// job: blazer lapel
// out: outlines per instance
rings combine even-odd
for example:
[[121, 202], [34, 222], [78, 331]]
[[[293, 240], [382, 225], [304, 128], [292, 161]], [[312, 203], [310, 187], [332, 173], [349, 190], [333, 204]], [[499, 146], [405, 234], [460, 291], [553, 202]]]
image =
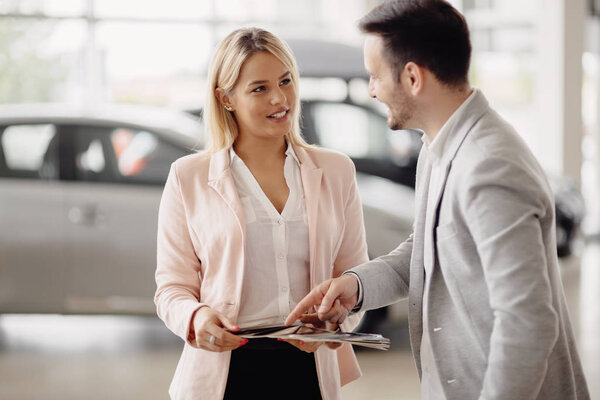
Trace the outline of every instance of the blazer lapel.
[[432, 225], [434, 231], [437, 226], [437, 221], [439, 206], [445, 190], [447, 180], [451, 167], [452, 162], [465, 139], [468, 133], [479, 119], [480, 119], [488, 108], [488, 103], [484, 96], [478, 89], [474, 89], [473, 98], [464, 114], [466, 116], [461, 120], [457, 121], [454, 131], [449, 137], [442, 156], [441, 167], [444, 171], [443, 175], [438, 183], [438, 188], [433, 188], [433, 192], [430, 191], [430, 195], [436, 196], [432, 204], [433, 208], [429, 212], [433, 213], [434, 222]]
[[228, 205], [234, 213], [238, 221], [239, 227], [242, 232], [242, 237], [245, 238], [245, 223], [244, 214], [235, 183], [231, 174], [230, 164], [229, 149], [227, 148], [214, 153], [211, 157], [209, 169], [209, 178], [208, 185], [214, 189]]
[[[431, 170], [431, 166], [427, 159], [427, 154], [425, 149], [423, 148], [419, 157], [417, 172], [415, 212], [415, 216], [413, 238], [413, 246], [410, 265], [409, 302], [409, 321], [411, 346], [415, 355], [415, 360], [420, 360], [420, 346], [422, 334], [422, 308], [424, 285], [425, 272], [424, 265], [424, 250], [425, 224], [427, 212], [427, 202]], [[420, 361], [417, 361], [420, 373]]]
[[316, 166], [306, 151], [302, 148], [297, 146], [293, 146], [295, 152], [300, 163], [301, 177], [306, 203], [308, 221], [309, 239], [310, 272], [311, 288], [315, 286], [315, 259], [317, 251], [317, 235], [319, 231], [318, 226], [318, 210], [321, 187], [322, 175], [322, 169]]

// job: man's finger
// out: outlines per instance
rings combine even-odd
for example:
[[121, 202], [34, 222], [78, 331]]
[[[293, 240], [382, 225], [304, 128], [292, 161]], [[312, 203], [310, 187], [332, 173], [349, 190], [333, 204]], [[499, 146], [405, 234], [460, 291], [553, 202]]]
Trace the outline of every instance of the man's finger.
[[340, 284], [339, 286], [335, 280], [331, 281], [327, 291], [323, 293], [324, 295], [321, 301], [320, 307], [318, 309], [318, 314], [320, 318], [323, 315], [328, 314], [334, 306], [335, 303], [339, 296], [343, 294], [343, 288]]
[[285, 324], [288, 326], [292, 324], [304, 314], [308, 310], [312, 307], [320, 304], [324, 294], [329, 287], [331, 281], [326, 281], [321, 284], [315, 288], [307, 295], [303, 298], [289, 315], [286, 319]]

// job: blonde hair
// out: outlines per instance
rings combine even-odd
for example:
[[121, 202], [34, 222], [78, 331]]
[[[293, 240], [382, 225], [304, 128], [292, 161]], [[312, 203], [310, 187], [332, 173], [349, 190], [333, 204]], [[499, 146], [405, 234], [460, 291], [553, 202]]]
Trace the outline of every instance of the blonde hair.
[[[221, 104], [215, 94], [216, 89], [220, 88], [229, 93], [235, 88], [243, 64], [249, 57], [258, 52], [267, 52], [278, 58], [291, 73], [291, 78], [298, 93], [299, 74], [295, 59], [287, 44], [270, 32], [259, 28], [242, 28], [232, 32], [219, 44], [211, 61], [208, 77], [207, 96], [203, 116], [209, 139], [207, 150], [212, 153], [222, 149], [231, 147], [236, 139], [239, 132], [237, 123], [232, 112], [226, 110]], [[293, 118], [291, 130], [285, 135], [287, 142], [302, 147], [310, 147], [301, 135], [300, 122], [300, 102], [297, 95], [296, 103], [293, 107]]]

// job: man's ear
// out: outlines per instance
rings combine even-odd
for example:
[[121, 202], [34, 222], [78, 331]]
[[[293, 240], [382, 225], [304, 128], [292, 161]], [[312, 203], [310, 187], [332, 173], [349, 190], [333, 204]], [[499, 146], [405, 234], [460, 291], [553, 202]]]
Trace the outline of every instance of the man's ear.
[[223, 107], [228, 111], [234, 111], [234, 105], [233, 105], [231, 97], [224, 89], [220, 88], [216, 88], [215, 91], [215, 95], [218, 100]]
[[401, 73], [401, 79], [402, 83], [406, 90], [414, 96], [418, 95], [424, 88], [425, 72], [423, 68], [417, 64], [411, 61], [406, 64], [403, 69]]

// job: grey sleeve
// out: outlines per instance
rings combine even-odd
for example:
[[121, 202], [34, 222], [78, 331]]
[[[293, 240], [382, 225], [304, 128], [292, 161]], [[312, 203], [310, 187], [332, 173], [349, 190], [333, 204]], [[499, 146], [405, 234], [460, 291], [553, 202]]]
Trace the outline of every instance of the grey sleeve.
[[347, 271], [356, 274], [359, 279], [362, 291], [362, 305], [359, 311], [365, 311], [385, 306], [396, 302], [408, 296], [408, 292], [410, 261], [412, 250], [412, 233], [409, 238], [390, 253], [353, 268]]
[[481, 394], [481, 399], [533, 399], [537, 397], [548, 367], [548, 358], [558, 337], [558, 317], [552, 302], [552, 290], [548, 273], [548, 254], [543, 237], [542, 220], [548, 225], [547, 213], [552, 211], [552, 202], [535, 173], [510, 161], [490, 158], [479, 164], [476, 171], [466, 181], [471, 183], [461, 192], [461, 211], [466, 216], [469, 232], [476, 244], [489, 294], [489, 301], [494, 317], [493, 328], [490, 339], [490, 351]]

